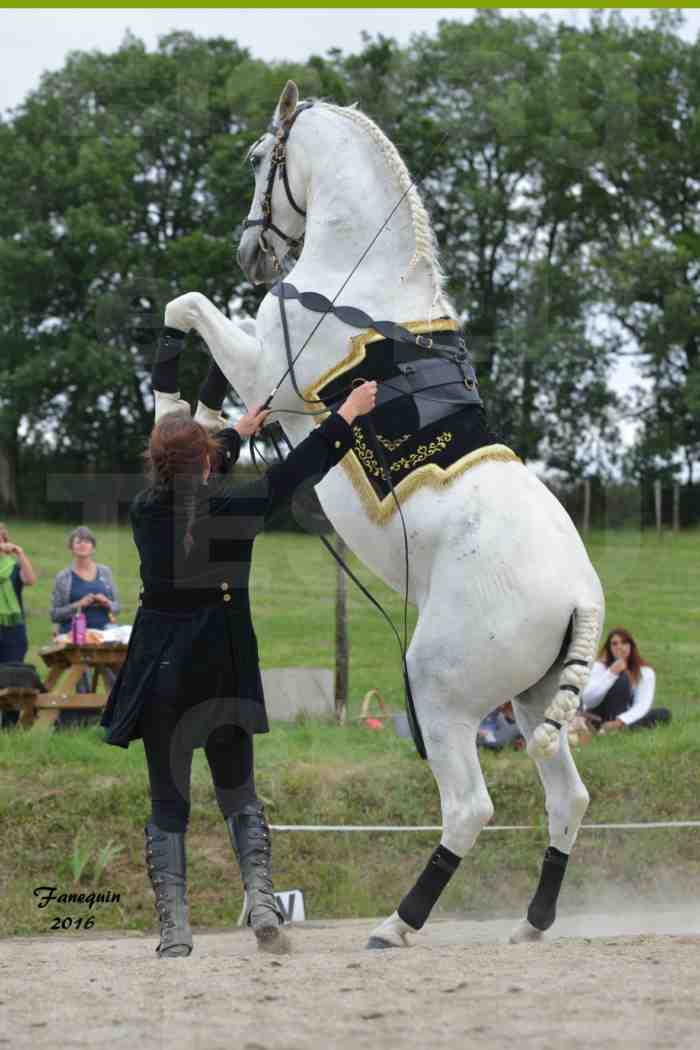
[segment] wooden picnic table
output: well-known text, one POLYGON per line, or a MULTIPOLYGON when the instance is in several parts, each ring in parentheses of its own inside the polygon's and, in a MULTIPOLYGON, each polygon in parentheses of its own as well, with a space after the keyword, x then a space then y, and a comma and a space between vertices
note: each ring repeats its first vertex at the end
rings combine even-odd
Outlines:
POLYGON ((110 687, 106 674, 107 670, 118 671, 124 662, 128 647, 125 643, 106 642, 101 644, 90 644, 54 643, 40 649, 39 654, 49 670, 45 683, 46 693, 39 693, 34 700, 35 726, 51 727, 62 710, 73 710, 98 709, 104 707, 110 687), (78 683, 87 670, 90 677, 90 692, 77 693, 78 683), (107 692, 101 694, 96 691, 100 676, 104 680, 107 692))

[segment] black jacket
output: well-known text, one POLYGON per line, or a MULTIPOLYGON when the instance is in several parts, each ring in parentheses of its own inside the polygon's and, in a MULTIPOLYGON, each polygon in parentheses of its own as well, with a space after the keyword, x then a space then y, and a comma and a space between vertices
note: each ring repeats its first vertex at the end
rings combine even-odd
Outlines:
MULTIPOLYGON (((148 489, 136 496, 129 509, 134 539, 139 551, 144 592, 166 592, 188 588, 216 588, 222 599, 191 612, 168 612, 140 607, 133 627, 127 655, 107 701, 101 724, 107 728, 107 743, 125 747, 140 735, 137 724, 145 701, 162 687, 193 703, 217 701, 219 718, 253 733, 268 731, 248 590, 253 543, 273 511, 290 499, 298 485, 309 478, 321 477, 338 462, 352 446, 352 430, 340 416, 333 414, 299 445, 284 462, 271 467, 258 481, 230 485, 220 475, 199 486, 194 493, 194 516, 179 496, 177 486, 168 490, 148 489), (192 548, 186 557, 183 541, 188 519, 192 521, 192 548)), ((237 432, 228 428, 217 435, 223 446, 224 464, 236 462, 241 444, 237 432)))

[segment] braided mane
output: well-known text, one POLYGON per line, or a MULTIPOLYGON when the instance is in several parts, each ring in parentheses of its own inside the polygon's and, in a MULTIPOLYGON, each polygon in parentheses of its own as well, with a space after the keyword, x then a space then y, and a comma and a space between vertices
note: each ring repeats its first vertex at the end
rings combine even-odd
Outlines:
POLYGON ((439 263, 436 239, 429 217, 404 161, 396 148, 375 122, 355 107, 342 107, 327 103, 320 103, 323 107, 351 121, 364 130, 379 147, 390 171, 396 182, 401 193, 405 193, 410 212, 415 239, 415 250, 403 279, 409 276, 421 260, 426 264, 432 277, 434 292, 433 306, 453 316, 454 310, 443 290, 445 281, 445 276, 439 263))

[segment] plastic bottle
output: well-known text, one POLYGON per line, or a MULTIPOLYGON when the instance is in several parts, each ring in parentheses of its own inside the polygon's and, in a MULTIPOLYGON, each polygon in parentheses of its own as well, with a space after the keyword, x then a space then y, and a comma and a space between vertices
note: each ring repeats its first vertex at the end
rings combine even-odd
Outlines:
POLYGON ((74 644, 81 645, 85 644, 86 638, 86 618, 85 614, 82 610, 74 616, 71 625, 71 639, 74 644))

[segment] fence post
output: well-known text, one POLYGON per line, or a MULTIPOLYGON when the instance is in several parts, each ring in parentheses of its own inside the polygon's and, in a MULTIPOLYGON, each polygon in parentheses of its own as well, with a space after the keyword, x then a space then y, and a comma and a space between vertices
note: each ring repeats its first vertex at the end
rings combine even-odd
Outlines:
MULTIPOLYGON (((335 682, 334 686, 335 708, 335 716, 337 724, 341 725, 345 723, 347 716, 347 708, 349 673, 349 641, 347 625, 347 593, 346 574, 342 567, 336 562, 335 637, 335 682)), ((344 561, 347 555, 347 546, 339 535, 336 535, 336 552, 344 561)))
POLYGON ((661 481, 657 479, 653 483, 655 508, 656 528, 657 534, 661 535, 662 525, 662 504, 661 481))
POLYGON ((590 528, 591 491, 591 484, 589 479, 583 480, 584 494, 583 527, 583 532, 587 533, 590 528))
POLYGON ((680 486, 678 482, 674 482, 673 489, 673 531, 678 532, 680 528, 680 486))

